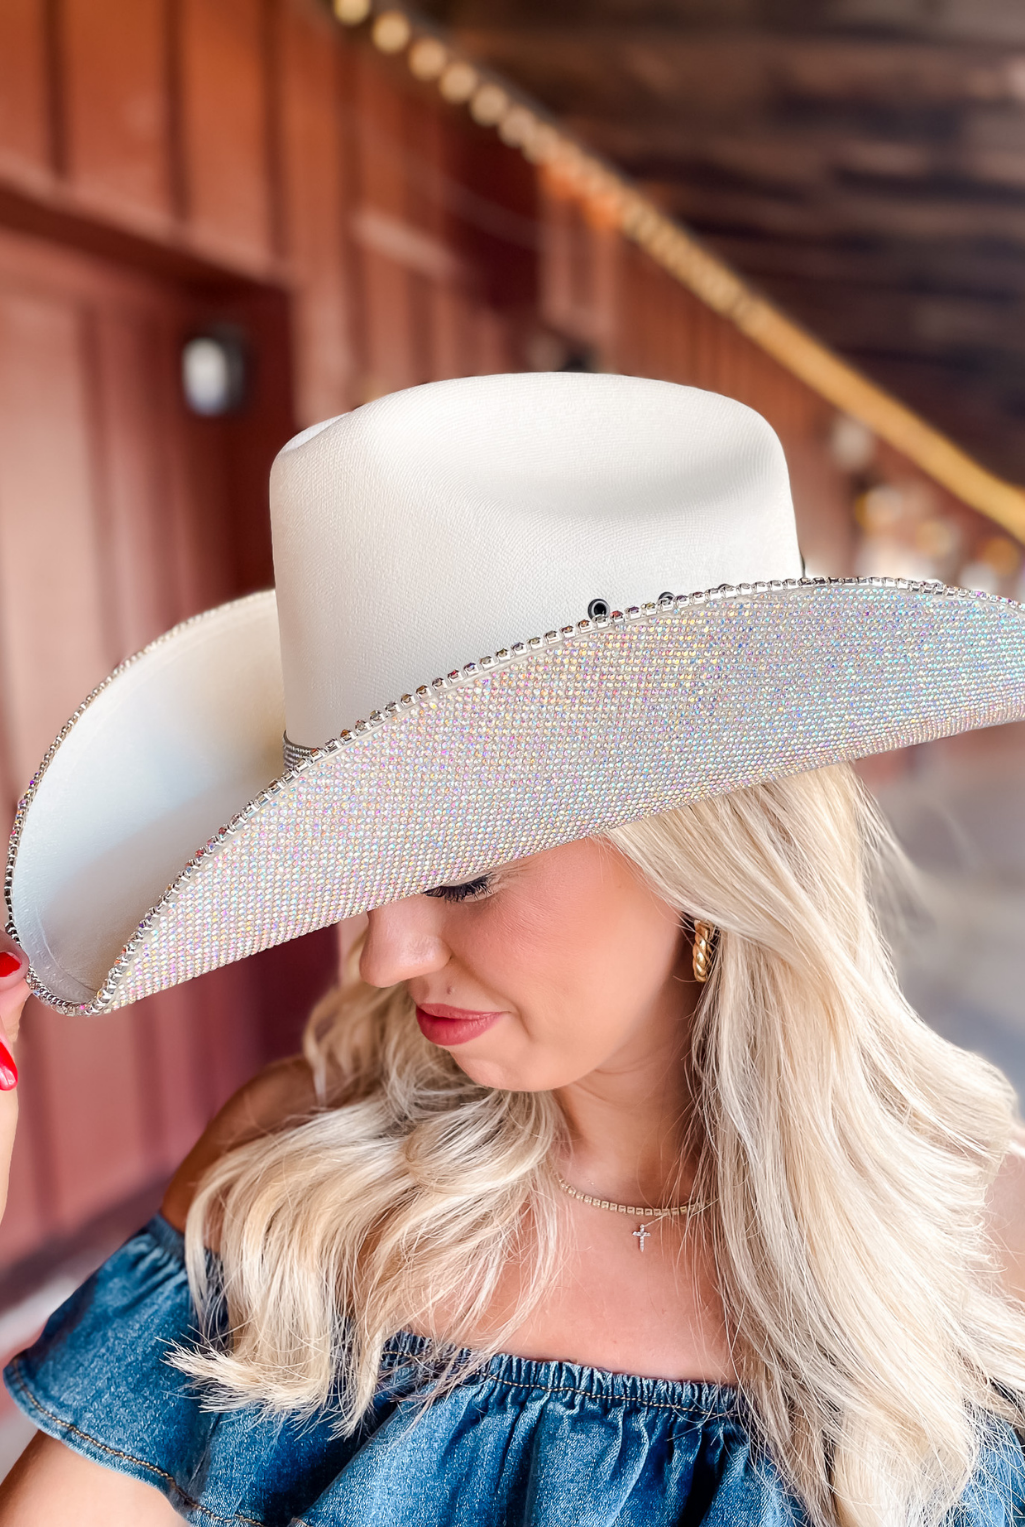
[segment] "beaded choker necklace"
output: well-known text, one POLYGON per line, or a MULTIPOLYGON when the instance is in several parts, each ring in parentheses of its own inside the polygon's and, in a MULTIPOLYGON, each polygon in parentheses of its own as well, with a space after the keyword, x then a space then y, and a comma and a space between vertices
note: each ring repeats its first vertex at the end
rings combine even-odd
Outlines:
POLYGON ((575 1189, 557 1174, 556 1179, 561 1190, 574 1199, 597 1208, 625 1214, 637 1218, 642 1221, 632 1233, 637 1240, 639 1251, 644 1252, 646 1239, 650 1236, 650 1224, 666 1219, 686 1219, 707 1209, 709 1205, 696 1200, 680 1205, 657 1208, 622 1204, 585 1194, 575 1189))

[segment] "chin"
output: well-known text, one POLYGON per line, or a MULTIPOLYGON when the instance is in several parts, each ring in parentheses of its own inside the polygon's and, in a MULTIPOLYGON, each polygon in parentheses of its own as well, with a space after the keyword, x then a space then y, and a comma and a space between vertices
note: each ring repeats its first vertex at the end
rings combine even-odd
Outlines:
POLYGON ((512 1091, 535 1090, 525 1085, 515 1069, 495 1060, 458 1055, 453 1055, 454 1059, 467 1076, 479 1085, 494 1090, 512 1091))
POLYGON ((576 1073, 566 1076, 548 1073, 542 1068, 521 1066, 505 1063, 498 1059, 454 1054, 453 1057, 464 1073, 480 1086, 496 1090, 515 1092, 545 1092, 555 1090, 579 1079, 576 1073))

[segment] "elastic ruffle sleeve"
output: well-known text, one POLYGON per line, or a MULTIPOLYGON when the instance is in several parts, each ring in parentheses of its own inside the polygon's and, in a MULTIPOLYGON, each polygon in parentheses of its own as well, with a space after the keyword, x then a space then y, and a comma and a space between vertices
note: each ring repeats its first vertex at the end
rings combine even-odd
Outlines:
POLYGON ((359 1442, 334 1438, 328 1425, 293 1425, 287 1418, 271 1417, 255 1408, 224 1412, 205 1410, 195 1384, 166 1361, 170 1347, 194 1343, 197 1333, 184 1263, 182 1235, 158 1216, 125 1244, 53 1314, 36 1344, 10 1362, 3 1376, 14 1399, 37 1427, 85 1456, 157 1487, 185 1519, 199 1523, 254 1523, 261 1527, 283 1527, 320 1494, 359 1442))

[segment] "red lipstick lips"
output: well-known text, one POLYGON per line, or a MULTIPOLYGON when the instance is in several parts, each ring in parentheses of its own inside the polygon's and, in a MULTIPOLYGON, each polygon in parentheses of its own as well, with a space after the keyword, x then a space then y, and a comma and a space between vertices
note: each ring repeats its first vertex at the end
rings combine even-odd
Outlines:
POLYGON ((485 1032, 505 1015, 501 1012, 482 1012, 460 1009, 443 1004, 430 1004, 426 1007, 416 1006, 417 1021, 421 1030, 430 1041, 440 1046, 449 1047, 463 1044, 485 1032))

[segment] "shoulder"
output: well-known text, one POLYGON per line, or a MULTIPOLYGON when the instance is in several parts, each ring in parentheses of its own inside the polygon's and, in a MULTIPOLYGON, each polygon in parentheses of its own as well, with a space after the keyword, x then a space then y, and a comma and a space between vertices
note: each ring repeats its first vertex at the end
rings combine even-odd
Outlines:
POLYGON ((1018 1126, 1013 1131, 1009 1149, 991 1189, 989 1198, 990 1226, 999 1257, 1005 1288, 1016 1298, 1025 1301, 1025 1128, 1018 1126))
POLYGON ((165 1194, 161 1209, 165 1217, 178 1228, 182 1229, 199 1180, 218 1159, 236 1146, 278 1129, 290 1119, 307 1116, 317 1104, 310 1068, 301 1055, 273 1063, 245 1084, 216 1115, 175 1173, 165 1194))

